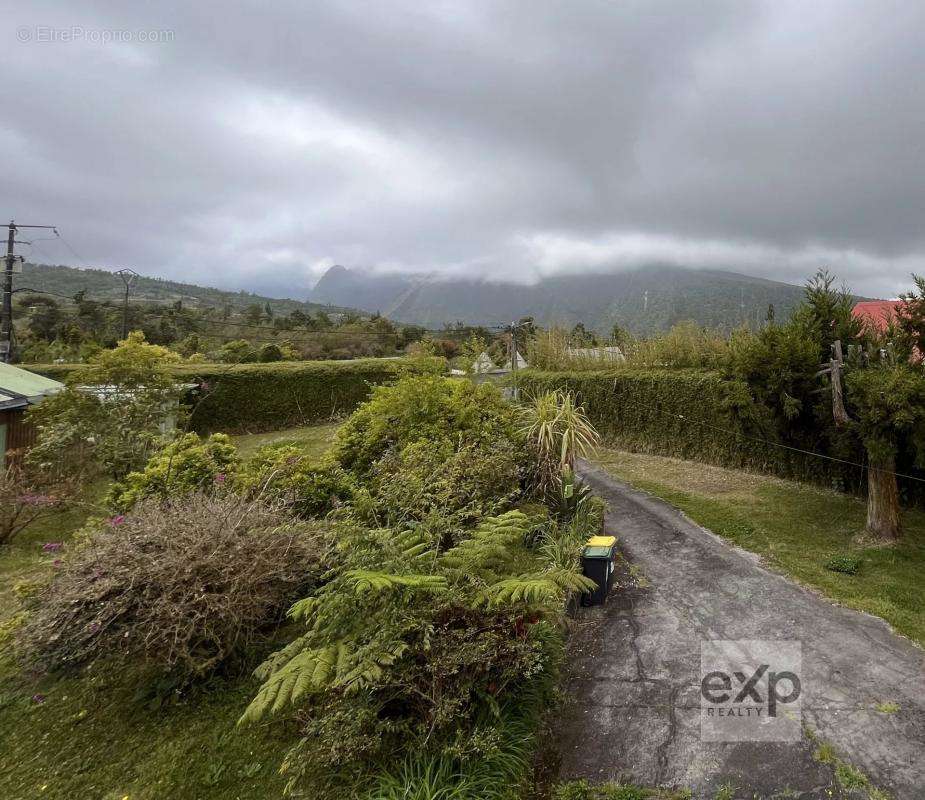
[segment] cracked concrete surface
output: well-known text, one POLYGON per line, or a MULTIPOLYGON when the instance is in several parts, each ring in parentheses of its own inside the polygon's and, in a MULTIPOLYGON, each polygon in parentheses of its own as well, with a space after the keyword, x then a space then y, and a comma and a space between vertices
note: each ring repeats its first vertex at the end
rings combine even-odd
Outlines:
POLYGON ((608 503, 607 531, 617 535, 624 562, 616 589, 605 607, 583 610, 572 645, 567 687, 570 699, 555 732, 561 777, 597 781, 625 779, 651 785, 692 788, 695 798, 713 798, 722 784, 734 784, 736 798, 794 798, 801 800, 866 797, 867 793, 839 788, 833 768, 812 758, 817 744, 805 735, 801 742, 702 742, 700 735, 700 647, 703 640, 732 639, 798 640, 802 643, 803 721, 821 740, 831 743, 840 757, 859 768, 895 800, 925 800, 925 652, 892 632, 883 620, 837 606, 809 590, 763 567, 757 557, 733 547, 663 502, 618 481, 587 463, 581 465, 582 475, 608 503), (875 708, 886 701, 899 705, 899 711, 886 715, 875 708))

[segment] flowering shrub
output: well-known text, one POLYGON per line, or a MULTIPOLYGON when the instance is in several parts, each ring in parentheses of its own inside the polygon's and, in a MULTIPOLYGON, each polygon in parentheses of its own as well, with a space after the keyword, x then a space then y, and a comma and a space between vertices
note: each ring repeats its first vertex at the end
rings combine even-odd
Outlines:
POLYGON ((0 468, 0 545, 8 544, 29 525, 43 517, 61 510, 66 506, 73 494, 73 488, 69 482, 61 481, 48 485, 46 476, 36 471, 25 468, 17 462, 13 461, 4 468, 0 468))
POLYGON ((291 600, 314 587, 322 570, 325 537, 321 530, 293 520, 277 508, 228 495, 195 494, 176 500, 144 499, 118 524, 104 522, 81 546, 65 553, 51 582, 27 601, 28 618, 19 637, 28 657, 47 669, 75 668, 101 658, 120 659, 188 677, 201 676, 240 654, 281 617, 291 600))

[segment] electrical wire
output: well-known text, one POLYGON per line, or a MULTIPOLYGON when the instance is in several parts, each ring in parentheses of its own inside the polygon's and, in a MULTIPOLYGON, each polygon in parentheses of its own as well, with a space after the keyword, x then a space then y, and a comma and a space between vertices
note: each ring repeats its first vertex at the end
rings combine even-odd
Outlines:
MULTIPOLYGON (((870 469, 870 465, 839 458, 770 440, 741 433, 741 432, 689 418, 684 415, 649 406, 644 406, 631 402, 622 405, 628 405, 649 413, 653 412, 658 413, 678 419, 684 422, 735 436, 741 439, 780 448, 829 461, 843 464, 865 470, 870 469)), ((925 483, 925 478, 889 470, 879 470, 897 477, 919 482, 925 483)))

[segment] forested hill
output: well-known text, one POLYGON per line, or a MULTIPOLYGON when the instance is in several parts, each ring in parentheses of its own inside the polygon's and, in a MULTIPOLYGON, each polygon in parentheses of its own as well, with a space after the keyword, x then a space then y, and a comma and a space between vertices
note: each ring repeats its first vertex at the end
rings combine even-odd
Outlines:
POLYGON ((771 304, 778 319, 785 319, 804 295, 799 286, 718 270, 696 270, 662 266, 603 274, 586 274, 548 277, 531 286, 470 279, 443 279, 437 276, 379 275, 335 265, 322 278, 310 296, 317 302, 349 303, 367 310, 380 312, 388 317, 431 327, 457 321, 473 324, 500 324, 530 314, 541 325, 584 323, 587 328, 607 333, 616 322, 639 336, 667 329, 679 321, 690 320, 707 327, 727 330, 764 320, 771 304))
MULTIPOLYGON (((319 311, 350 311, 346 307, 310 302, 289 298, 273 298, 242 291, 235 292, 140 275, 131 291, 132 303, 151 302, 172 305, 181 299, 185 305, 242 310, 254 304, 269 305, 275 312, 286 313, 297 310, 307 313, 319 311)), ((125 289, 122 280, 111 271, 26 263, 21 274, 14 274, 14 289, 26 288, 70 298, 85 290, 87 299, 121 301, 125 289)))

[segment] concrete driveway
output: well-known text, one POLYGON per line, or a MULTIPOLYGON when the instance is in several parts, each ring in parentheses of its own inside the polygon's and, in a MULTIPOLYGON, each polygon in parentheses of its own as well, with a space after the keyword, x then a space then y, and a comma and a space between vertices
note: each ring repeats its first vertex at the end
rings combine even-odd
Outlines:
MULTIPOLYGON (((607 530, 617 535, 624 562, 618 573, 619 587, 605 607, 583 611, 572 643, 568 682, 570 699, 555 731, 562 778, 586 778, 593 781, 624 779, 644 784, 691 788, 695 798, 713 798, 724 783, 735 787, 733 798, 882 798, 857 784, 859 780, 837 762, 821 763, 815 756, 821 747, 869 776, 870 782, 895 800, 925 799, 925 652, 896 634, 880 619, 838 606, 762 566, 757 557, 731 546, 663 502, 618 481, 587 463, 580 465, 583 478, 608 502, 607 530), (703 741, 701 726, 702 700, 701 643, 719 640, 797 641, 802 651, 800 682, 801 725, 795 741, 703 741)), ((737 689, 753 664, 729 682, 737 689)))

